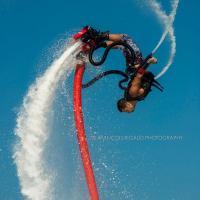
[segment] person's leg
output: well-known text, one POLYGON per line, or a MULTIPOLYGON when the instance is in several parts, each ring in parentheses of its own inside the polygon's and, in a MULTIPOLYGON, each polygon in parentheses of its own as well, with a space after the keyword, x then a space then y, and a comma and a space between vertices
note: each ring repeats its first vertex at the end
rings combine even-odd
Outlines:
POLYGON ((109 41, 117 42, 118 41, 122 40, 122 39, 124 36, 124 34, 109 34, 109 41))
MULTIPOLYGON (((108 46, 114 43, 114 41, 106 41, 106 45, 108 46)), ((118 49, 120 47, 118 46, 115 46, 111 48, 115 49, 118 49)))
MULTIPOLYGON (((124 34, 109 34, 109 39, 110 40, 106 41, 107 46, 111 45, 112 43, 117 42, 122 40, 124 36, 124 34)), ((117 49, 120 48, 118 47, 120 46, 116 46, 112 48, 117 49)))

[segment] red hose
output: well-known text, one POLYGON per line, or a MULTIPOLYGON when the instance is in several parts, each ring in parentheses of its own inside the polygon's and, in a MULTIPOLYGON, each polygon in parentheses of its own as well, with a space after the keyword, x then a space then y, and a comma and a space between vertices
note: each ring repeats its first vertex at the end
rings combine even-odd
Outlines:
POLYGON ((77 137, 83 165, 84 170, 87 184, 91 200, 99 200, 99 197, 95 179, 94 175, 88 147, 85 131, 84 127, 84 123, 82 109, 82 79, 84 72, 85 68, 85 64, 77 64, 74 79, 74 91, 73 95, 74 101, 74 112, 75 124, 77 133, 77 137))

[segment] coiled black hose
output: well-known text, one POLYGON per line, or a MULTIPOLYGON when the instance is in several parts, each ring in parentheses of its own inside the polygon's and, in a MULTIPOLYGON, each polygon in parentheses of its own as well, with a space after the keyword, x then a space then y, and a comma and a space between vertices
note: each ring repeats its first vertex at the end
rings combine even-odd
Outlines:
POLYGON ((114 42, 106 48, 100 61, 94 61, 93 56, 93 55, 96 49, 97 50, 99 48, 101 48, 101 46, 92 46, 89 53, 89 60, 92 65, 97 66, 102 65, 105 61, 109 52, 113 47, 118 46, 122 46, 129 50, 133 61, 135 60, 135 53, 133 49, 130 45, 123 41, 116 41, 118 42, 114 42))
POLYGON ((109 70, 104 72, 103 72, 99 74, 91 80, 88 82, 84 84, 82 84, 82 88, 87 88, 94 84, 95 82, 104 77, 108 75, 110 75, 115 74, 120 75, 124 77, 125 78, 118 82, 120 83, 118 84, 121 89, 125 90, 127 88, 123 86, 122 83, 127 82, 129 79, 128 75, 122 71, 118 70, 109 70))

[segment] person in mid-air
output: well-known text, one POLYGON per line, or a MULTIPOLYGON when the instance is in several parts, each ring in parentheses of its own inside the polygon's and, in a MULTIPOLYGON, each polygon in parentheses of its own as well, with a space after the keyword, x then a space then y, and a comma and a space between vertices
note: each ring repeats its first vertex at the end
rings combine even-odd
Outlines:
MULTIPOLYGON (((122 49, 125 57, 126 59, 126 63, 127 67, 130 67, 138 71, 129 83, 127 88, 125 91, 124 98, 120 99, 117 103, 118 110, 121 112, 125 112, 129 113, 134 111, 136 106, 137 102, 144 99, 148 94, 150 90, 150 84, 154 77, 152 73, 141 68, 143 63, 144 58, 143 60, 142 54, 140 50, 136 44, 128 35, 122 34, 111 34, 107 33, 106 37, 107 39, 106 44, 107 46, 117 41, 123 41, 129 44, 133 49, 135 53, 135 58, 133 62, 132 60, 129 52, 126 48, 118 46, 118 48, 122 49)), ((156 58, 152 56, 147 60, 147 64, 153 64, 157 63, 157 59, 156 58)))
POLYGON ((103 32, 97 31, 91 27, 86 27, 88 34, 87 33, 82 41, 86 40, 91 37, 98 38, 99 41, 103 41, 101 46, 105 48, 115 42, 124 42, 128 44, 133 50, 135 55, 135 57, 133 58, 130 51, 125 47, 122 45, 116 46, 113 48, 118 48, 122 50, 126 60, 126 63, 127 69, 131 69, 131 71, 134 71, 134 75, 129 82, 124 94, 124 98, 120 99, 117 103, 117 107, 120 112, 125 112, 130 113, 134 111, 136 106, 137 102, 142 100, 148 95, 151 90, 151 86, 156 82, 155 87, 162 91, 162 87, 156 80, 155 82, 154 75, 150 72, 148 71, 143 68, 144 62, 148 65, 157 63, 157 59, 155 57, 151 56, 146 60, 144 59, 140 50, 136 43, 129 36, 125 34, 111 34, 108 32, 103 32))

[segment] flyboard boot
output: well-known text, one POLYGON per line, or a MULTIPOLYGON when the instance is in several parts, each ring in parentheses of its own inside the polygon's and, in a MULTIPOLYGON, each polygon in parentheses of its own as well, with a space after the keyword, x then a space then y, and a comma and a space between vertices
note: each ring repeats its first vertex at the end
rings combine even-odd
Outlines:
POLYGON ((109 33, 108 31, 104 32, 101 32, 96 30, 90 26, 85 26, 83 29, 73 36, 73 38, 75 41, 79 40, 83 42, 83 44, 81 52, 77 55, 77 59, 83 60, 83 61, 87 62, 88 60, 88 54, 91 48, 92 47, 96 47, 97 45, 99 49, 99 47, 104 47, 106 48, 107 46, 105 42, 105 41, 109 39, 109 33))

